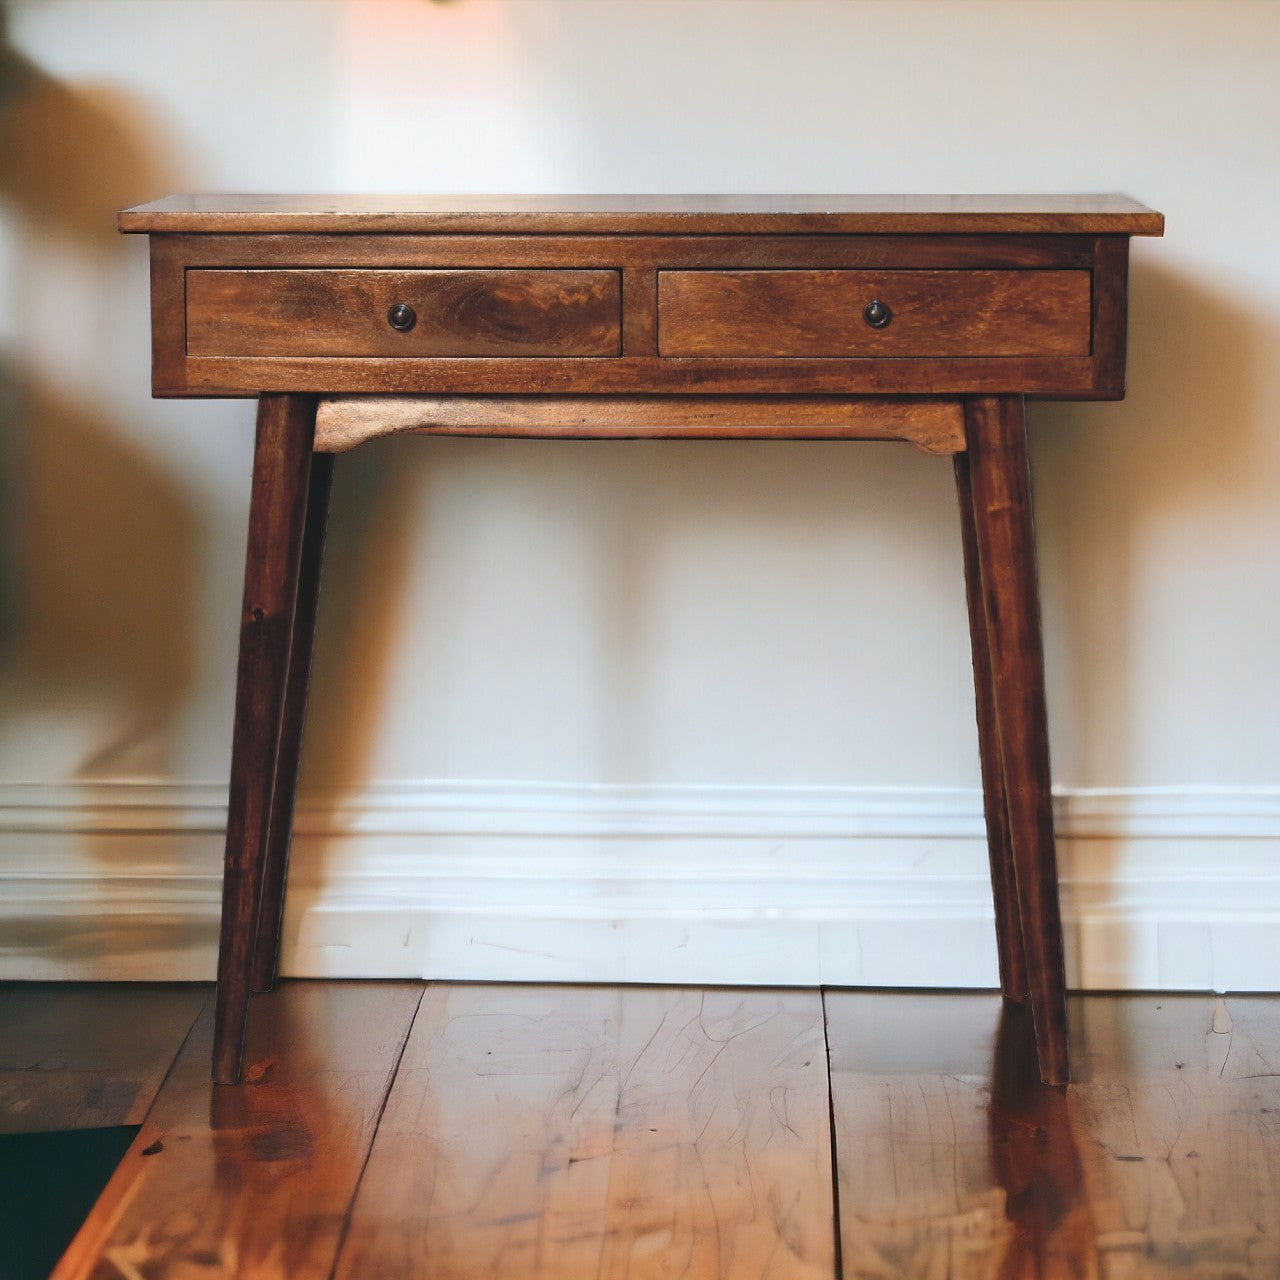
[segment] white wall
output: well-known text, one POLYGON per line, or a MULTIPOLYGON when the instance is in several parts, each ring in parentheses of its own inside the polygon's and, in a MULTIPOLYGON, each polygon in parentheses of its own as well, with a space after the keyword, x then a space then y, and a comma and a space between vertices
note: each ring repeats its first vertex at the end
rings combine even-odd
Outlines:
MULTIPOLYGON (((176 190, 451 191, 1126 191, 1167 214, 1167 238, 1133 244, 1130 393, 1125 403, 1031 406, 1052 728, 1073 970, 1083 983, 1276 986, 1280 829, 1280 7, 1268 0, 419 0, 10 0, 0 110, 0 322, 7 407, 0 450, 0 876, 10 887, 0 966, 13 973, 206 971, 216 888, 252 431, 250 404, 149 401, 145 243, 111 234, 113 208, 176 190)), ((958 535, 949 466, 900 446, 744 443, 535 443, 396 440, 369 446, 339 463, 303 783, 308 797, 290 907, 289 964, 299 971, 521 976, 988 982, 993 973, 958 535)))

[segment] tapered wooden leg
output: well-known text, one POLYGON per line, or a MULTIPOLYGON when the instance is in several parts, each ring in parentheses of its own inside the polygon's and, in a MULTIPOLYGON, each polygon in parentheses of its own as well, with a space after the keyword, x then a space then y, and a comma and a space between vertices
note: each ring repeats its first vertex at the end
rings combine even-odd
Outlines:
POLYGON ((253 992, 269 991, 277 976, 286 879, 302 738, 307 702, 313 642, 334 458, 332 454, 312 454, 306 512, 278 751, 277 755, 252 973, 253 992))
POLYGON ((1024 411, 1021 396, 977 397, 966 402, 966 429, 975 534, 983 591, 1009 832, 1041 1078, 1052 1085, 1069 1080, 1064 966, 1057 884, 1038 593, 1024 411))
POLYGON ((213 1078, 216 1083, 237 1083, 240 1077, 257 920, 293 618, 315 422, 315 397, 263 394, 259 402, 240 637, 225 862, 223 906, 215 1008, 213 1078))
POLYGON ((996 924, 997 946, 1002 991, 1006 998, 1021 1002, 1028 997, 1027 973, 1017 895, 995 701, 995 695, 967 454, 961 453, 953 457, 960 512, 964 570, 970 630, 983 795, 996 924))

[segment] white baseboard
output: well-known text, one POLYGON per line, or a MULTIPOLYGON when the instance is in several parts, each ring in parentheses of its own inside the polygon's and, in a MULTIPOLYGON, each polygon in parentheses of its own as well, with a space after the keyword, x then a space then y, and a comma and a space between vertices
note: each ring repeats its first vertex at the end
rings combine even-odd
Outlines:
MULTIPOLYGON (((284 970, 295 975, 564 981, 993 986, 997 976, 980 794, 968 790, 749 787, 589 786, 481 782, 372 787, 356 794, 299 797, 285 935, 284 970)), ((1069 981, 1080 988, 1280 990, 1280 789, 1179 789, 1063 792, 1055 797, 1069 981)), ((209 978, 215 967, 225 789, 214 786, 72 785, 62 787, 0 785, 0 978, 209 978)))

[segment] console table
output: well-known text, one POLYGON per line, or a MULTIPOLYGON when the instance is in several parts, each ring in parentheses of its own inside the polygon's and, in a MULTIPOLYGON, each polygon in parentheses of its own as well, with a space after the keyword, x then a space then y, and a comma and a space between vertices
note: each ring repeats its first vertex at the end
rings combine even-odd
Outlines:
POLYGON ((706 437, 900 440, 953 459, 960 506, 983 785, 1002 989, 1007 999, 1031 1002, 1042 1079, 1068 1080, 1065 990, 1052 815, 1039 614, 1023 398, 1114 399, 1124 395, 1128 237, 1162 234, 1162 216, 1123 196, 877 197, 372 197, 176 196, 121 212, 120 230, 150 235, 154 395, 259 398, 240 639, 215 1019, 214 1081, 239 1081, 250 992, 273 984, 333 455, 389 432, 564 438, 706 437))

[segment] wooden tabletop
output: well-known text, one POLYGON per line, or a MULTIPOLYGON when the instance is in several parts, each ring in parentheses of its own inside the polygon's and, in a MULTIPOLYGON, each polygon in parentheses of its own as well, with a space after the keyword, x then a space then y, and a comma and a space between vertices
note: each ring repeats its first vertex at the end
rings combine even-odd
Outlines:
POLYGON ((175 195, 120 212, 117 226, 124 232, 213 233, 541 233, 765 234, 772 233, 1094 234, 1163 235, 1164 216, 1123 195, 725 195, 396 196, 218 195, 175 195))

